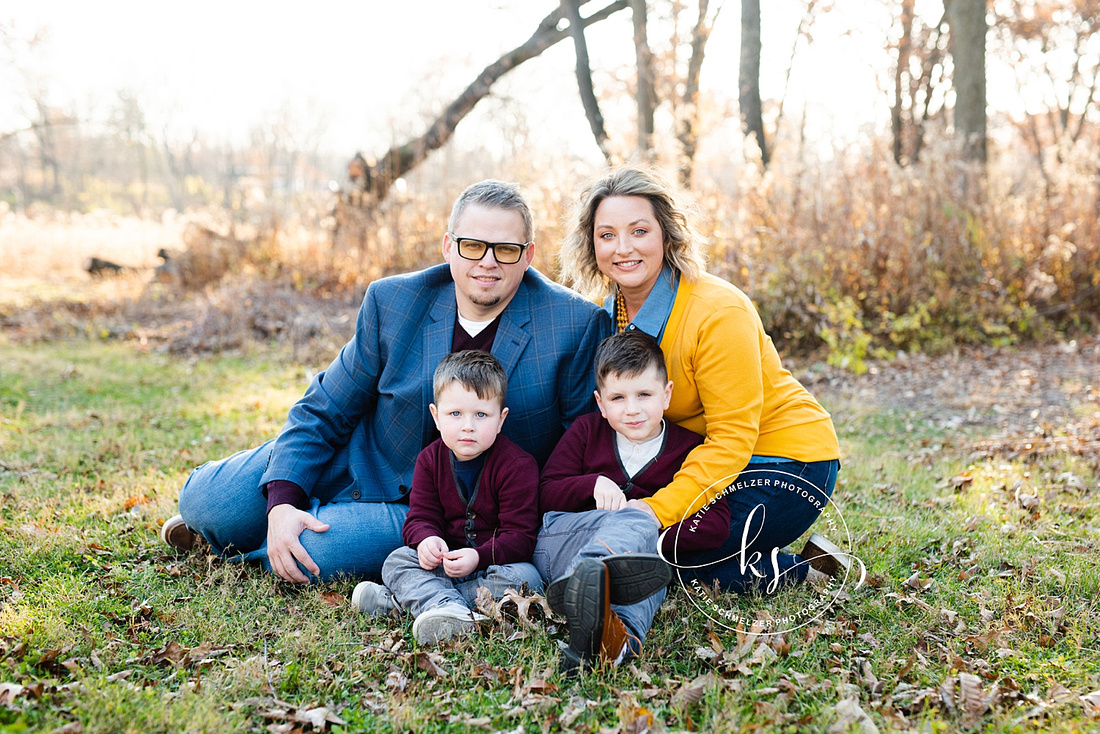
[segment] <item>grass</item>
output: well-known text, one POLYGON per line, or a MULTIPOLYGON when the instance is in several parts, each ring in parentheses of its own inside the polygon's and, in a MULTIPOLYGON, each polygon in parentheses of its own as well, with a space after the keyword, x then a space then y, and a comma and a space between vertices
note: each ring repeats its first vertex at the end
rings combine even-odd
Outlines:
MULTIPOLYGON (((1088 731, 1098 727, 1096 704, 1080 698, 1100 689, 1100 646, 1095 625, 1100 599, 1095 458, 1065 452, 1024 460, 972 454, 970 449, 992 430, 984 425, 949 426, 914 411, 876 407, 852 394, 821 394, 836 418, 846 455, 836 494, 857 553, 868 566, 869 584, 842 592, 840 602, 814 624, 779 637, 739 633, 707 620, 683 590, 674 590, 659 613, 643 657, 627 667, 568 681, 555 672, 559 626, 536 617, 534 631, 507 617, 475 638, 440 650, 418 650, 406 622, 370 620, 348 613, 352 580, 296 589, 258 571, 194 553, 177 558, 158 542, 159 524, 175 512, 176 494, 192 466, 259 443, 278 432, 288 407, 304 390, 307 369, 274 350, 235 357, 183 359, 142 351, 134 344, 83 341, 0 348, 0 731, 86 731, 643 731, 652 717, 651 731, 866 731, 870 721, 881 730, 1088 731)), ((814 596, 802 588, 772 600, 723 598, 720 604, 747 614, 798 608, 814 596)), ((1096 415, 1082 390, 1078 414, 1096 415)))

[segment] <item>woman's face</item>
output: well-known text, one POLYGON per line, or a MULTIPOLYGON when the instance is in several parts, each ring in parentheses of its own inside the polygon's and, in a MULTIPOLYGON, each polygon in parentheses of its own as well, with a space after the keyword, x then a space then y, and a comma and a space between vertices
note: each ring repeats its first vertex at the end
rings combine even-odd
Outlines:
POLYGON ((661 273, 664 259, 663 233, 658 223, 651 204, 647 198, 638 196, 616 196, 604 199, 597 207, 594 219, 593 237, 596 262, 601 272, 619 285, 625 295, 646 297, 661 273))

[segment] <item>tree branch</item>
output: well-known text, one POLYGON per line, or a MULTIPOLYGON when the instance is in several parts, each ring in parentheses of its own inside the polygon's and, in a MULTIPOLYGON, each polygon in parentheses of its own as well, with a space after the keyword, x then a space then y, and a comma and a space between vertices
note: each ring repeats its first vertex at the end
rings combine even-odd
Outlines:
MULTIPOLYGON (((369 167, 362 183, 362 190, 370 194, 371 203, 376 204, 383 200, 394 182, 417 166, 433 151, 443 146, 452 136, 457 126, 491 90, 492 85, 504 74, 540 54, 569 35, 569 29, 558 30, 558 25, 563 16, 560 7, 544 18, 533 35, 523 44, 508 52, 484 69, 472 83, 449 105, 422 136, 406 143, 392 147, 378 163, 369 167)), ((582 21, 584 27, 603 20, 628 6, 628 0, 617 0, 582 21)), ((583 4, 589 0, 579 0, 583 4)))

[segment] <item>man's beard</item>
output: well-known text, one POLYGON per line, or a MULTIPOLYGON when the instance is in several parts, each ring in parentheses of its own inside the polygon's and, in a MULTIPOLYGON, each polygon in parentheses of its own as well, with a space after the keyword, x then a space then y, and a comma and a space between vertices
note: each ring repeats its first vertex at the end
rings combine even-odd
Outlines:
POLYGON ((471 302, 477 305, 485 307, 492 307, 500 303, 502 297, 498 295, 492 295, 494 296, 478 297, 470 297, 471 302))

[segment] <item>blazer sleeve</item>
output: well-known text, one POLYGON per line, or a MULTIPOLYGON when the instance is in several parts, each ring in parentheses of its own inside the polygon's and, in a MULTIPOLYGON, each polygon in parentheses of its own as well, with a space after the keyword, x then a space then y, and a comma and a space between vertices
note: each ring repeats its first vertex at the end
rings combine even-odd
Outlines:
POLYGON ((497 475, 498 525, 490 539, 476 547, 479 558, 478 570, 485 570, 491 565, 499 565, 531 561, 539 525, 537 493, 538 489, 538 468, 535 459, 528 454, 517 450, 497 475))
POLYGON ((421 452, 415 465, 409 497, 409 510, 406 516, 402 532, 404 543, 414 549, 425 539, 432 536, 445 537, 444 525, 445 511, 439 496, 433 452, 429 449, 421 452))
POLYGON ((592 436, 592 421, 582 419, 574 422, 556 446, 542 471, 539 487, 539 503, 540 515, 550 511, 577 512, 595 509, 594 488, 600 473, 587 471, 585 453, 592 436))
POLYGON ((268 466, 260 481, 261 487, 274 480, 294 482, 309 496, 323 468, 348 441, 352 432, 366 414, 374 409, 377 401, 377 387, 381 361, 379 342, 379 314, 376 288, 373 283, 368 289, 357 318, 355 334, 325 371, 316 376, 304 395, 290 410, 286 424, 274 444, 268 466))

